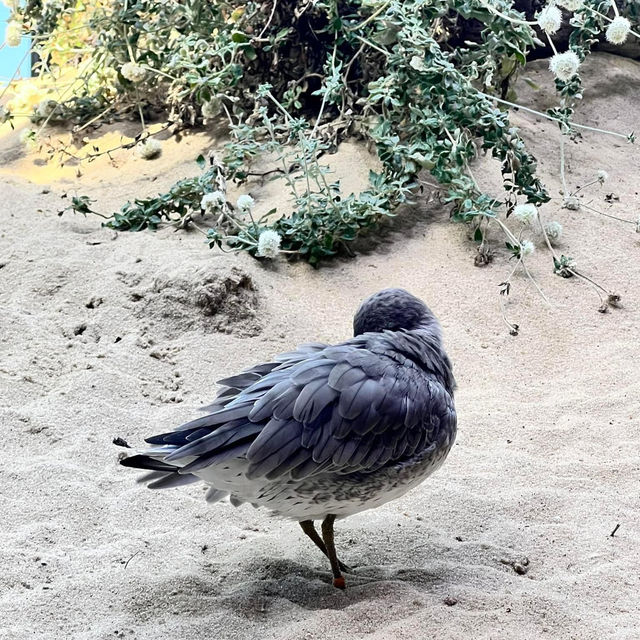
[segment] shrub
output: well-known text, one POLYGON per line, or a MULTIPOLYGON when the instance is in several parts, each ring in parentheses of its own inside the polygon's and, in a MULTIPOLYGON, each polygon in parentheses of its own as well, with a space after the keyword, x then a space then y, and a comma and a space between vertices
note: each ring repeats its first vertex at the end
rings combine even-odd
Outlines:
MULTIPOLYGON (((78 123, 118 113, 138 114, 144 129, 138 144, 146 144, 145 119, 160 106, 174 131, 220 118, 227 119, 231 138, 221 158, 199 159, 204 171, 199 178, 179 181, 167 194, 128 203, 106 223, 116 229, 156 228, 159 224, 195 224, 194 218, 205 211, 216 214, 216 222, 205 232, 210 245, 270 257, 281 251, 298 254, 314 264, 331 255, 415 197, 421 172, 430 172, 442 187, 453 218, 471 224, 482 255, 487 256, 485 240, 489 226, 499 225, 509 249, 522 267, 533 246, 515 236, 500 219, 500 211, 546 203, 550 197, 536 174, 536 161, 509 120, 510 83, 543 36, 553 49, 549 80, 554 81, 560 104, 543 115, 557 122, 563 134, 574 135, 573 108, 582 95, 579 67, 595 42, 605 34, 610 42, 622 42, 633 33, 630 21, 608 0, 569 0, 545 7, 530 22, 506 0, 274 0, 259 2, 188 0, 179 3, 156 0, 96 0, 88 5, 72 0, 30 0, 26 6, 18 4, 11 17, 34 36, 45 70, 54 74, 71 60, 77 64, 79 83, 53 110, 78 123), (245 183, 257 157, 273 158, 272 177, 286 181, 291 195, 291 207, 254 220, 251 207, 235 207, 225 198, 227 180, 245 183), (375 148, 382 169, 371 173, 367 190, 345 197, 320 160, 348 137, 359 137, 375 148), (481 152, 487 152, 501 164, 505 196, 497 199, 481 192, 468 165, 481 152), (550 37, 568 16, 572 27, 568 50, 557 52, 550 37), (264 237, 273 239, 268 252, 260 248, 264 237)), ((559 264, 542 221, 533 216, 559 264)), ((626 14, 635 21, 637 6, 629 5, 626 14)), ((566 263, 560 268, 565 275, 578 274, 566 263)))

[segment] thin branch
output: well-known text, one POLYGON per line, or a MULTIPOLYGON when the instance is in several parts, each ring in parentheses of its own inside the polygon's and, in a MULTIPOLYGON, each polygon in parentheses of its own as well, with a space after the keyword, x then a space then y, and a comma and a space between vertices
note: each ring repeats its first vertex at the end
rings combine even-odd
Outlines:
MULTIPOLYGON (((567 123, 560 119, 527 107, 510 102, 485 93, 478 90, 478 94, 486 98, 511 107, 522 110, 566 126, 567 123)), ((623 138, 628 141, 630 136, 612 131, 591 127, 573 122, 568 123, 572 127, 573 127, 614 136, 623 138)))
POLYGON ((381 53, 387 57, 390 55, 388 51, 385 50, 368 40, 356 34, 355 35, 356 39, 357 39, 366 45, 376 50, 381 53))
POLYGON ((636 221, 618 217, 598 210, 584 203, 580 203, 580 206, 589 210, 593 212, 612 219, 621 222, 629 224, 636 225, 637 223, 636 221))
POLYGON ((277 6, 278 0, 273 0, 273 3, 270 15, 267 22, 256 39, 260 40, 271 24, 273 20, 277 6))
MULTIPOLYGON (((326 105, 328 94, 328 86, 325 90, 321 103, 318 115, 313 129, 311 133, 311 138, 315 137, 316 132, 322 118, 324 110, 326 105)), ((334 69, 335 67, 335 61, 337 50, 337 38, 333 48, 332 59, 332 63, 334 69)))
POLYGON ((563 132, 560 137, 560 175, 562 184, 563 196, 566 198, 569 194, 566 182, 565 171, 565 153, 564 136, 563 132))
POLYGON ((387 9, 390 4, 390 0, 388 0, 383 4, 371 15, 363 21, 356 25, 345 29, 349 32, 359 30, 368 24, 372 21, 385 10, 387 9))
POLYGON ((12 83, 20 73, 20 68, 27 57, 32 53, 33 47, 30 47, 21 59, 17 66, 15 71, 7 83, 6 87, 0 93, 0 101, 9 89, 12 83))
POLYGON ((499 17, 505 20, 514 24, 523 25, 538 25, 537 21, 530 21, 519 19, 514 18, 507 15, 501 12, 490 4, 490 3, 484 0, 480 0, 480 4, 486 9, 490 12, 499 17))

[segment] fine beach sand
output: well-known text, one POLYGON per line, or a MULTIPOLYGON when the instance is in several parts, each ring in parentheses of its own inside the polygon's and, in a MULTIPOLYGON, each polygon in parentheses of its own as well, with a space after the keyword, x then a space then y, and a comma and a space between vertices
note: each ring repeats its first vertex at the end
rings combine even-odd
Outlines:
MULTIPOLYGON (((419 201, 383 238, 368 240, 357 259, 337 259, 319 270, 281 259, 272 264, 209 250, 197 232, 119 233, 100 228, 100 219, 58 214, 61 193, 88 193, 99 211, 109 212, 129 198, 157 193, 182 176, 198 174, 193 159, 211 143, 203 133, 165 142, 163 157, 152 162, 118 154, 118 170, 101 160, 87 166, 76 180, 72 166, 54 175, 9 132, 0 139, 0 409, 2 432, 0 479, 0 638, 10 640, 44 638, 89 640, 373 638, 636 640, 640 635, 640 347, 640 236, 629 226, 586 211, 561 210, 558 198, 542 208, 543 217, 560 221, 566 231, 557 251, 574 257, 582 270, 622 297, 623 308, 600 315, 597 295, 587 283, 555 277, 540 239, 528 265, 553 306, 546 306, 528 279, 515 275, 507 313, 522 331, 512 338, 501 320, 498 286, 513 265, 499 246, 493 264, 477 269, 466 227, 449 222, 446 207, 419 201), (277 520, 247 505, 206 504, 201 485, 153 492, 136 483, 137 472, 120 467, 112 438, 120 435, 131 444, 190 419, 215 393, 215 380, 308 340, 339 341, 350 336, 352 315, 362 298, 386 286, 402 286, 425 300, 440 318, 457 379, 458 440, 439 473, 401 499, 337 523, 337 545, 344 562, 356 567, 343 593, 331 587, 329 566, 294 523, 277 520)), ((584 201, 603 210, 607 192, 620 197, 609 213, 634 220, 639 216, 638 149, 618 139, 585 132, 581 141, 567 143, 567 176, 571 187, 589 182, 600 167, 609 172, 607 185, 590 188, 584 201)), ((585 96, 575 120, 594 126, 626 132, 639 129, 640 64, 601 53, 585 64, 585 96)), ((554 197, 558 195, 558 136, 554 125, 522 112, 512 115, 540 162, 540 171, 554 197)), ((349 144, 331 161, 352 188, 376 165, 361 146, 349 144)), ((541 91, 522 86, 517 99, 540 110, 554 105, 551 79, 542 60, 526 70, 541 91)), ((280 183, 248 186, 262 212, 285 199, 280 183)), ((480 160, 473 171, 484 188, 499 194, 499 173, 480 160)))

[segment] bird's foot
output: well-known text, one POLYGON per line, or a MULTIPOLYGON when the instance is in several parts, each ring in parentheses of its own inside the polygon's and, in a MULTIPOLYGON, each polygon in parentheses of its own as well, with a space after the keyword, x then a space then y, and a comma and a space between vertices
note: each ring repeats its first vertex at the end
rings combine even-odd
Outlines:
POLYGON ((345 590, 346 586, 345 580, 343 576, 341 576, 333 578, 333 586, 339 589, 345 590))
POLYGON ((344 573, 353 573, 353 569, 340 561, 338 561, 339 565, 340 571, 344 573))

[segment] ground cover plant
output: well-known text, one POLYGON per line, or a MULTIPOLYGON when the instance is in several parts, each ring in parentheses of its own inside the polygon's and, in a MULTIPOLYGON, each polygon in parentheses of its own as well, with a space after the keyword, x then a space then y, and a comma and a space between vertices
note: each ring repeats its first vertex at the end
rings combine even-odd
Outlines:
MULTIPOLYGON (((100 0, 9 0, 12 16, 6 27, 6 46, 15 45, 28 33, 40 58, 40 72, 65 87, 36 106, 24 141, 48 145, 50 156, 64 162, 73 152, 45 141, 47 124, 68 121, 78 134, 97 123, 126 117, 140 120, 140 134, 129 146, 150 162, 162 152, 161 142, 149 132, 148 122, 162 119, 173 133, 223 119, 228 124, 229 138, 223 153, 197 159, 202 169, 200 177, 180 180, 167 192, 151 198, 137 198, 106 218, 105 225, 120 230, 139 230, 167 225, 198 228, 212 248, 228 251, 246 250, 255 257, 270 259, 281 253, 300 255, 314 265, 347 247, 362 233, 397 213, 399 207, 420 197, 420 185, 436 183, 453 219, 470 225, 478 247, 477 264, 491 261, 490 230, 496 227, 513 259, 513 270, 498 288, 503 296, 510 294, 512 275, 520 268, 535 282, 526 263, 534 249, 533 230, 541 233, 554 271, 558 276, 584 278, 599 292, 601 312, 619 304, 619 298, 580 271, 573 258, 558 253, 553 246, 563 231, 558 221, 543 220, 538 207, 551 198, 536 172, 536 160, 508 118, 515 97, 510 86, 534 49, 546 43, 552 48, 548 80, 557 90, 558 106, 541 115, 554 121, 565 138, 579 135, 582 126, 574 121, 574 108, 582 96, 580 66, 599 38, 618 45, 635 36, 640 6, 634 2, 611 3, 607 0, 568 0, 542 5, 529 19, 506 0, 354 0, 350 1, 270 0, 259 2, 188 0, 184 2, 100 0), (380 158, 381 170, 371 173, 367 189, 345 197, 323 160, 346 139, 354 137, 365 140, 380 158), (249 194, 231 203, 227 197, 228 180, 241 184, 257 173, 285 182, 291 196, 289 207, 257 218, 249 194), (488 153, 500 163, 505 193, 499 197, 482 192, 469 165, 481 153, 488 153), (563 23, 572 26, 567 46, 558 49, 553 38, 563 23)), ((563 206, 570 209, 585 206, 564 180, 564 141, 560 145, 563 206)), ((96 213, 89 198, 76 195, 68 208, 83 214, 96 213)), ((601 132, 634 142, 633 132, 601 132)), ((621 219, 632 230, 640 230, 640 219, 621 219)), ((20 115, 3 106, 0 121, 20 115)), ((606 181, 606 173, 594 171, 594 185, 606 181)), ((505 318, 510 331, 515 334, 519 327, 505 318)), ((105 151, 97 151, 83 158, 88 161, 105 151)))

